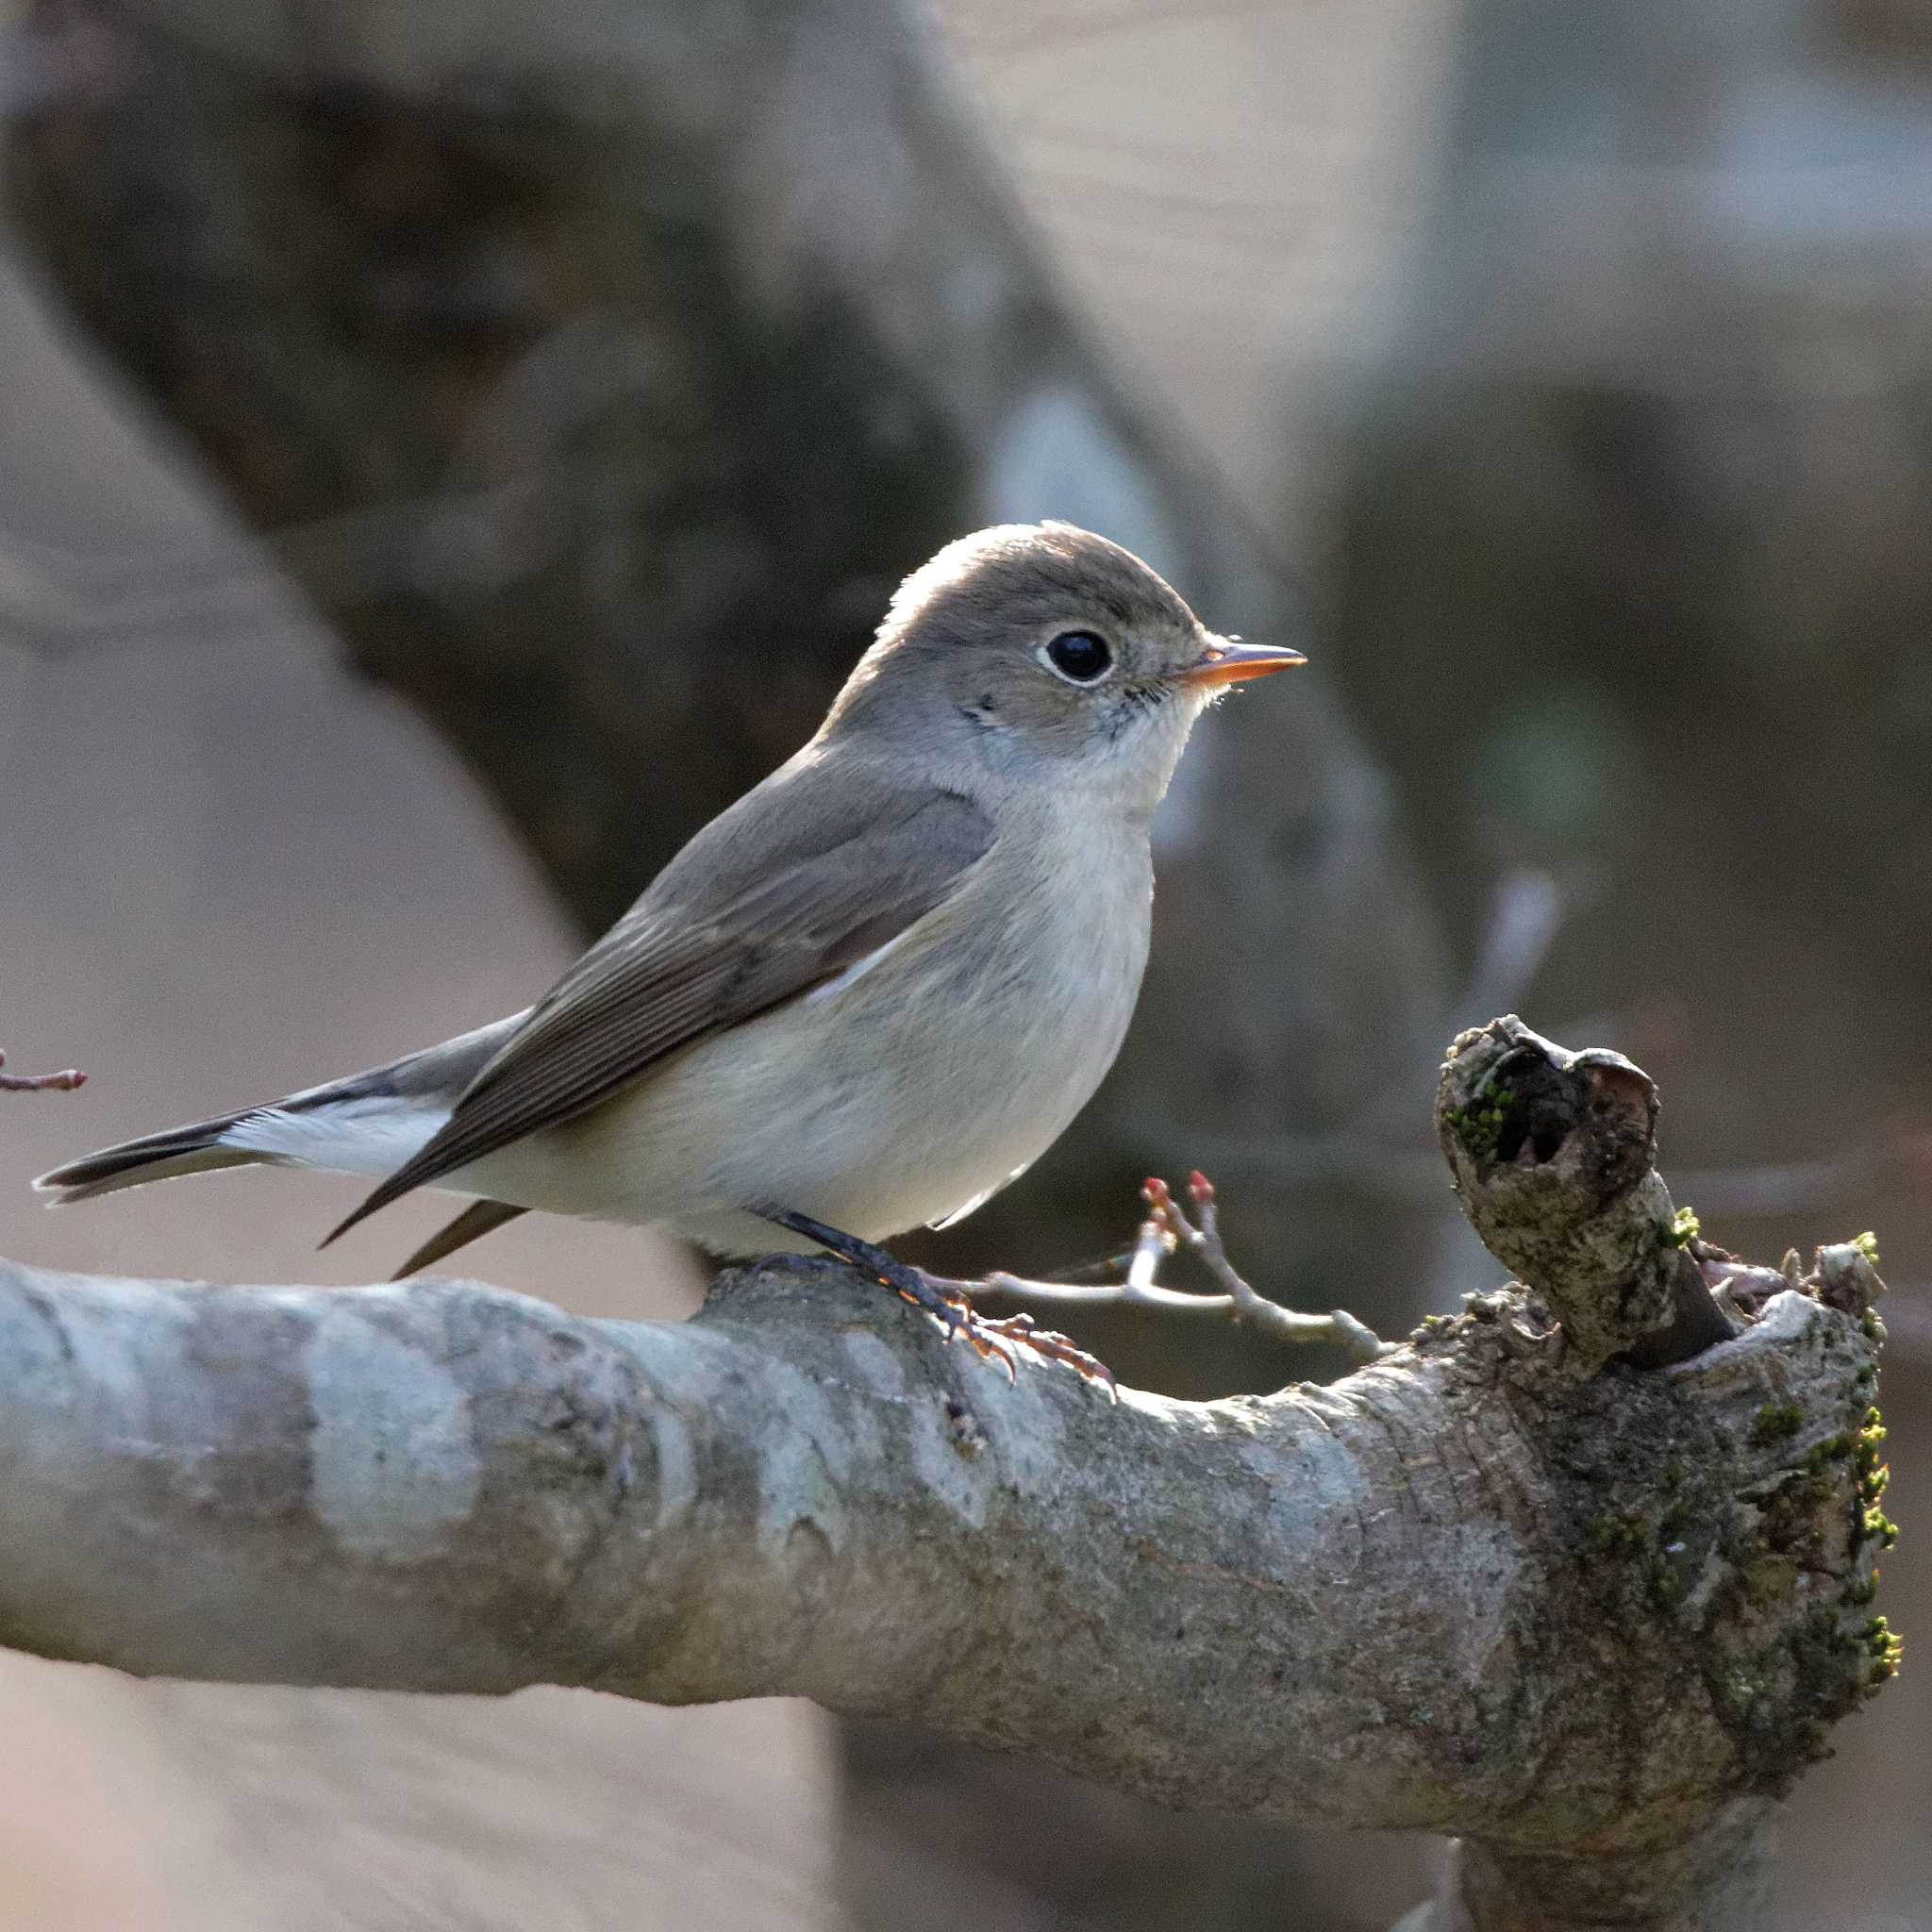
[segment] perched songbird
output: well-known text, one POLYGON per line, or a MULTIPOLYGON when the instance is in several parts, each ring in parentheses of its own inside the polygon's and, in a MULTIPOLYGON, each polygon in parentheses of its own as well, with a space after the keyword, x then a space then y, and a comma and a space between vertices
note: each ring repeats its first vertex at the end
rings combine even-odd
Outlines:
MULTIPOLYGON (((871 1241, 962 1216, 1027 1167, 1069 1125, 1114 1059, 1132 1013, 1148 949, 1152 881, 1149 826, 1197 716, 1232 683, 1303 661, 1299 653, 1211 635, 1163 579, 1124 549, 1070 525, 995 526, 955 542, 907 579, 824 722, 804 749, 691 839, 624 917, 529 1010, 390 1063, 268 1104, 127 1142, 59 1167, 35 1184, 61 1204, 174 1176, 264 1161, 365 1174, 381 1182, 337 1233, 419 1186, 474 1198, 474 1204, 410 1259, 410 1273, 528 1208, 665 1227, 724 1256, 824 1245, 868 1262, 871 1241)), ((886 1266, 880 1278, 931 1307, 886 1266)))

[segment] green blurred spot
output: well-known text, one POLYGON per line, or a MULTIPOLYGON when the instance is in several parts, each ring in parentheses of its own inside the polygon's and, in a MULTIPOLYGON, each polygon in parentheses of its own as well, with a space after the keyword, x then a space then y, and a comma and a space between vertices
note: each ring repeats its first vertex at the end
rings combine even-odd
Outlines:
POLYGON ((1541 855, 1574 857, 1597 852, 1610 842, 1639 796, 1635 739, 1621 709, 1604 691, 1589 684, 1570 683, 1505 696, 1478 735, 1464 784, 1471 811, 1541 855))

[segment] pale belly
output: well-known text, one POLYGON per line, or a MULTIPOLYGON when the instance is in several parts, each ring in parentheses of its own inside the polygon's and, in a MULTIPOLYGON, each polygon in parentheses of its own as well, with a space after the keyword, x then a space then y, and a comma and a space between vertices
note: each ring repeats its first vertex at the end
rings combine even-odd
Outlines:
POLYGON ((913 932, 847 986, 788 1005, 676 1056, 635 1087, 580 1120, 533 1137, 451 1177, 451 1186, 521 1205, 597 1219, 663 1224, 722 1255, 810 1246, 746 1210, 789 1208, 875 1241, 954 1214, 1036 1159, 1065 1130, 1111 1064, 1130 1018, 1147 952, 1149 886, 1144 853, 1111 878, 1088 876, 1074 907, 1058 900, 1050 919, 991 923, 962 903, 941 914, 966 925, 913 932))

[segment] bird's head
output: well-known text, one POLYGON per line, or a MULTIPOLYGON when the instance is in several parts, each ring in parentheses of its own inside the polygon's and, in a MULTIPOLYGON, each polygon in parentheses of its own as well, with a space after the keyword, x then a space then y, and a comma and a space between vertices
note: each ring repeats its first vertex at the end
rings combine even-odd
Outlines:
POLYGON ((992 772, 1117 793, 1127 808, 1150 810, 1165 790, 1195 718, 1236 683, 1305 661, 1293 649, 1248 644, 1209 632, 1164 579, 1124 547, 1072 525, 1052 523, 991 527, 953 542, 905 580, 827 721, 826 732, 886 731, 899 743, 928 744, 937 759, 978 761, 992 772))

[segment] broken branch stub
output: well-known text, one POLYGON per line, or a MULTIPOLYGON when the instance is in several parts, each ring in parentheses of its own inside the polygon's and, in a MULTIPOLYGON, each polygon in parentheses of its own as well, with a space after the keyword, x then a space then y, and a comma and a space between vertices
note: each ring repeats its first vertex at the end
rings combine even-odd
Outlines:
POLYGON ((1620 1054, 1603 1048, 1569 1052, 1507 1015, 1457 1036, 1442 1067, 1435 1108, 1439 1137, 1465 1211, 1485 1245, 1541 1300, 1564 1331, 1575 1372, 1585 1374, 1626 1351, 1643 1367, 1686 1358, 1735 1333, 1678 1239, 1670 1193, 1654 1165, 1658 1096, 1648 1075, 1620 1054))

